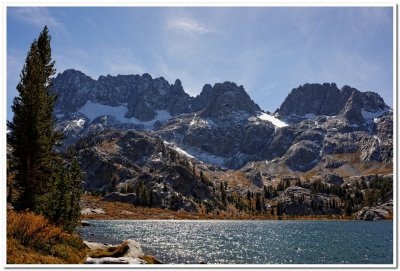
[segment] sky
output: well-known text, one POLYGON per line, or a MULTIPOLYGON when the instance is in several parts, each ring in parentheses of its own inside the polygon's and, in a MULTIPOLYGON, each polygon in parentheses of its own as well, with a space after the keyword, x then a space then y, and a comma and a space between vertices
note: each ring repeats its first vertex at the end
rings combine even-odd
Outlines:
POLYGON ((162 76, 172 84, 179 77, 186 92, 192 96, 199 95, 204 84, 231 81, 243 86, 250 96, 263 110, 273 112, 279 107, 292 89, 307 83, 335 82, 339 87, 349 85, 363 91, 378 92, 388 105, 393 107, 393 16, 392 7, 7 7, 7 120, 12 117, 10 106, 17 92, 16 88, 26 55, 33 40, 37 38, 44 25, 48 26, 52 39, 52 52, 58 73, 71 68, 80 70, 94 79, 101 75, 136 74, 149 73, 153 78, 162 76))

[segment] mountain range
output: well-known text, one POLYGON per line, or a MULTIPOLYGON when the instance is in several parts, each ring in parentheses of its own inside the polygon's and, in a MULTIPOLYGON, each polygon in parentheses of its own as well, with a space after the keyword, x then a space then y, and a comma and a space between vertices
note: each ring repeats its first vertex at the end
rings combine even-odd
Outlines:
POLYGON ((174 84, 169 84, 163 77, 153 79, 149 74, 137 75, 100 76, 96 81, 77 70, 66 70, 54 79, 53 88, 58 96, 56 111, 58 122, 58 128, 66 134, 65 147, 88 135, 111 128, 122 130, 147 130, 182 149, 200 161, 237 170, 249 162, 262 160, 280 162, 295 171, 307 171, 322 161, 326 160, 329 155, 343 153, 358 153, 359 162, 390 162, 392 155, 392 111, 378 94, 373 92, 363 92, 345 85, 340 89, 334 84, 305 84, 292 90, 280 107, 273 114, 264 112, 249 96, 243 87, 231 82, 218 83, 213 86, 206 84, 198 96, 192 97, 185 93, 178 78, 174 84))
POLYGON ((64 144, 59 150, 77 158, 85 174, 84 188, 89 191, 110 192, 103 200, 120 201, 146 206, 149 202, 154 206, 176 210, 196 211, 217 209, 226 210, 226 200, 239 209, 249 203, 243 203, 246 193, 257 194, 270 189, 283 189, 284 194, 276 194, 270 203, 287 202, 286 213, 307 214, 318 212, 335 213, 340 209, 329 209, 332 202, 341 202, 343 208, 345 199, 331 194, 310 194, 312 183, 319 180, 327 184, 337 185, 350 184, 348 193, 354 196, 353 181, 369 180, 377 174, 389 174, 393 172, 393 111, 377 93, 360 91, 349 86, 337 87, 335 83, 305 84, 293 89, 274 113, 264 111, 252 100, 243 87, 231 82, 217 83, 213 85, 206 84, 199 95, 192 97, 185 92, 179 79, 171 84, 163 78, 152 78, 149 74, 137 75, 100 76, 96 81, 78 70, 67 70, 53 78, 52 90, 58 95, 55 111, 57 119, 56 128, 65 134, 64 144), (308 199, 308 203, 292 209, 292 202, 295 197, 308 199), (320 203, 320 209, 314 210, 316 200, 320 203))

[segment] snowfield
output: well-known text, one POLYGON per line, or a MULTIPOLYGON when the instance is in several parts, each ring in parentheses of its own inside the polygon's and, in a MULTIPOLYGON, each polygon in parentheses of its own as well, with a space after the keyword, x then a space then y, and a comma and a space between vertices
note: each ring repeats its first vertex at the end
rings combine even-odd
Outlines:
POLYGON ((114 106, 104 105, 98 103, 94 103, 88 100, 85 105, 81 108, 80 108, 78 112, 82 113, 92 121, 97 117, 109 115, 115 117, 119 122, 124 123, 129 123, 139 125, 143 125, 147 129, 152 129, 154 125, 157 121, 164 121, 169 120, 172 116, 168 111, 162 110, 156 110, 157 114, 153 120, 145 122, 139 120, 133 117, 131 118, 126 118, 125 115, 128 111, 127 105, 114 106))
POLYGON ((266 113, 262 113, 262 114, 258 116, 259 119, 268 121, 272 123, 274 125, 279 128, 283 127, 288 126, 288 124, 273 116, 266 113))
POLYGON ((195 157, 191 155, 182 149, 176 146, 174 143, 169 143, 171 142, 164 141, 164 144, 172 148, 178 152, 179 153, 190 158, 193 158, 194 160, 195 157))
POLYGON ((378 118, 385 114, 386 112, 387 114, 387 110, 383 110, 375 112, 370 112, 363 109, 362 108, 362 112, 361 113, 364 119, 371 119, 378 118))

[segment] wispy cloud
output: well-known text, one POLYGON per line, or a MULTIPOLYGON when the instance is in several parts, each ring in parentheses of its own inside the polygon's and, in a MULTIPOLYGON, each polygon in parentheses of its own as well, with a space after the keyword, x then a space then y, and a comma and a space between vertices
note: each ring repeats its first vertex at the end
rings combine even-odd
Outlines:
POLYGON ((46 25, 50 26, 54 28, 60 28, 64 25, 53 16, 48 8, 40 7, 13 7, 8 9, 8 15, 17 20, 23 21, 29 24, 36 26, 41 26, 46 25))
POLYGON ((191 33, 196 33, 200 34, 211 33, 216 32, 216 30, 197 21, 191 18, 185 17, 187 18, 176 18, 170 19, 167 23, 167 29, 170 30, 176 30, 183 31, 191 33))

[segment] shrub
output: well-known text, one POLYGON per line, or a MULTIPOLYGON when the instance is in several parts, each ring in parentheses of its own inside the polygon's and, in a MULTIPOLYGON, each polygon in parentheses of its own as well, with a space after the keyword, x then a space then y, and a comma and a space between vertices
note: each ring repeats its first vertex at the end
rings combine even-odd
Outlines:
POLYGON ((31 212, 18 213, 11 211, 7 215, 7 263, 12 264, 28 264, 32 263, 39 264, 62 264, 73 263, 78 264, 84 261, 87 248, 78 235, 65 232, 62 228, 52 225, 44 216, 35 214, 31 212))

